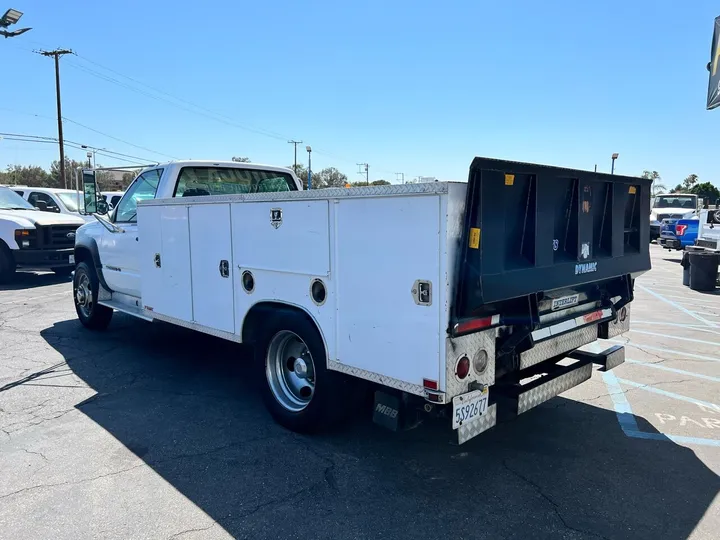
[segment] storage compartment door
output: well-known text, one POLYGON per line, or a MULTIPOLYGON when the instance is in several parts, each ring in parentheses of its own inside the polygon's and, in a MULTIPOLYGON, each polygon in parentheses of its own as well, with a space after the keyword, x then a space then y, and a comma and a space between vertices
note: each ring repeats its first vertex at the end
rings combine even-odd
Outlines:
POLYGON ((202 204, 189 206, 192 282, 193 318, 196 323, 212 328, 232 333, 234 328, 233 271, 230 208, 229 204, 202 204))
MULTIPOLYGON (((154 310, 162 304, 163 294, 163 281, 162 268, 156 264, 156 258, 162 258, 162 245, 161 226, 162 206, 141 206, 138 211, 138 231, 137 236, 138 240, 139 264, 142 304, 154 310)), ((115 233, 119 235, 128 233, 115 233)))
POLYGON ((162 256, 161 260, 163 281, 159 288, 162 294, 162 298, 155 307, 155 311, 165 315, 186 321, 192 321, 192 298, 188 212, 188 207, 174 205, 161 207, 162 256))

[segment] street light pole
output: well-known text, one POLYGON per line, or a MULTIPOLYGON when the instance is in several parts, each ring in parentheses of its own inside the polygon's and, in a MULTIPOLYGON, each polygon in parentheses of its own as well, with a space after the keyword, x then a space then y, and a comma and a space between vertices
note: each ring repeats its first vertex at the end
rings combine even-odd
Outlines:
POLYGON ((291 140, 287 142, 294 145, 294 171, 297 175, 297 145, 302 143, 302 141, 299 141, 291 140))
POLYGON ((614 174, 614 168, 615 160, 618 158, 619 154, 617 153, 613 153, 611 157, 612 157, 611 174, 614 174))
POLYGON ((311 153, 312 151, 311 146, 307 145, 306 149, 308 153, 308 179, 307 186, 308 190, 312 190, 312 179, 311 158, 311 153))

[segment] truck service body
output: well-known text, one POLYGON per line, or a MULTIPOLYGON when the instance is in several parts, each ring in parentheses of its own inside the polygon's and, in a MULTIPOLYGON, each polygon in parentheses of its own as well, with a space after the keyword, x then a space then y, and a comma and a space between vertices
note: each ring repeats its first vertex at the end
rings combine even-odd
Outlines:
POLYGON ((258 381, 267 407, 277 422, 296 431, 313 431, 340 420, 361 380, 376 384, 374 416, 378 423, 396 428, 408 407, 448 416, 460 444, 506 419, 522 413, 591 377, 593 362, 609 370, 624 361, 624 350, 617 345, 598 355, 579 351, 579 347, 628 331, 634 279, 649 269, 650 180, 482 158, 472 161, 468 183, 443 182, 305 191, 292 170, 245 163, 221 162, 174 162, 145 170, 132 184, 109 217, 79 228, 75 246, 74 300, 81 322, 92 329, 106 328, 114 309, 148 320, 155 319, 254 346, 258 381))

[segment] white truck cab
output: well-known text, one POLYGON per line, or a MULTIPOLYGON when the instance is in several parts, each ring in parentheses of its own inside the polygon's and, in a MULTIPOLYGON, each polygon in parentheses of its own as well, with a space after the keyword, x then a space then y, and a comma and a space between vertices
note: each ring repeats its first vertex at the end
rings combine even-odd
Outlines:
POLYGON ((14 191, 6 187, 0 187, 0 282, 11 281, 16 269, 37 270, 50 270, 60 275, 68 275, 74 270, 74 243, 77 229, 86 222, 78 216, 40 211, 14 191))
POLYGON ((660 238, 661 227, 663 219, 688 219, 698 214, 702 207, 702 202, 697 195, 693 194, 680 193, 678 194, 660 194, 652 198, 650 218, 650 241, 660 238))
POLYGON ((20 195, 33 206, 41 211, 59 214, 71 215, 82 218, 85 221, 94 221, 93 216, 82 214, 82 194, 75 190, 41 187, 12 186, 11 189, 20 195))

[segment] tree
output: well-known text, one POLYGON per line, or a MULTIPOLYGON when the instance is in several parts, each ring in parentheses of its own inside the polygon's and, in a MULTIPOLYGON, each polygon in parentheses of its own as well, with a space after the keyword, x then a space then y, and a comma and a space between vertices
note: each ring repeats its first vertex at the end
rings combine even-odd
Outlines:
POLYGON ((139 171, 133 171, 129 172, 124 172, 121 179, 121 183, 124 189, 127 189, 132 182, 136 177, 138 175, 139 171))
POLYGON ((690 174, 684 179, 682 183, 685 190, 688 190, 692 188, 698 181, 698 175, 694 174, 690 174))
POLYGON ((651 196, 655 196, 667 190, 666 186, 660 183, 661 177, 659 173, 655 171, 644 170, 641 176, 643 178, 650 179, 652 180, 651 187, 651 196))
POLYGON ((245 163, 250 162, 250 159, 247 157, 232 157, 232 161, 234 162, 245 163))
MULTIPOLYGON (((347 182, 348 176, 333 167, 329 167, 322 170, 317 174, 319 182, 318 183, 318 188, 323 187, 344 187, 347 182)), ((313 173, 313 186, 315 183, 316 173, 313 173)))
POLYGON ((681 184, 677 184, 671 191, 671 193, 675 194, 676 193, 682 193, 683 191, 683 187, 681 184))
POLYGON ((720 190, 708 181, 703 183, 695 184, 689 191, 694 194, 698 195, 702 199, 707 199, 709 204, 715 204, 715 202, 720 196, 720 190))
MULTIPOLYGON (((65 170, 67 185, 68 188, 74 188, 75 182, 75 177, 77 169, 86 166, 85 162, 81 162, 65 158, 65 170)), ((59 160, 56 160, 51 163, 50 172, 50 180, 51 184, 47 187, 52 187, 61 188, 65 187, 60 177, 60 167, 59 160)))
POLYGON ((6 173, 0 173, 0 183, 11 185, 22 185, 34 187, 51 187, 49 174, 41 167, 37 166, 25 166, 15 165, 13 166, 8 166, 6 173))
POLYGON ((383 179, 379 179, 379 180, 372 181, 370 184, 374 186, 386 185, 390 185, 391 184, 390 182, 383 179))

